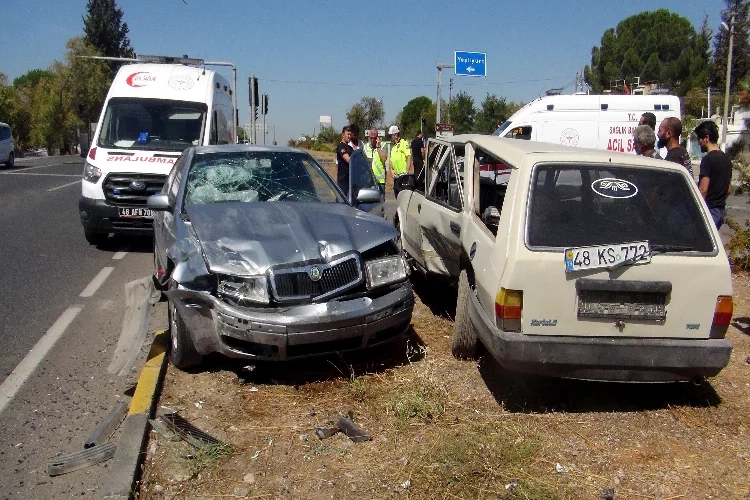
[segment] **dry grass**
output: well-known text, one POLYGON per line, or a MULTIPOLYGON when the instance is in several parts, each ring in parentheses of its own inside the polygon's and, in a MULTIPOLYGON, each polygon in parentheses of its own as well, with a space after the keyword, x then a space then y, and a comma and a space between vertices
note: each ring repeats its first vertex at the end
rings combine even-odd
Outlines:
POLYGON ((257 365, 252 374, 218 359, 201 373, 189 374, 169 368, 161 403, 177 408, 194 424, 230 444, 234 454, 217 458, 197 470, 180 457, 181 448, 152 434, 139 498, 387 498, 400 496, 418 498, 599 498, 604 488, 615 488, 615 498, 749 498, 750 456, 750 365, 745 360, 750 354, 750 279, 735 276, 735 321, 729 336, 735 347, 729 367, 704 386, 599 384, 506 374, 488 356, 476 362, 460 362, 450 357, 450 338, 456 291, 414 280, 418 298, 413 320, 413 331, 407 341, 359 355, 283 365, 257 365), (313 433, 314 426, 324 426, 352 410, 356 423, 372 435, 373 441, 354 444, 341 433, 320 442, 313 433), (241 386, 238 374, 249 379, 241 386), (556 472, 558 462, 567 472, 556 472))

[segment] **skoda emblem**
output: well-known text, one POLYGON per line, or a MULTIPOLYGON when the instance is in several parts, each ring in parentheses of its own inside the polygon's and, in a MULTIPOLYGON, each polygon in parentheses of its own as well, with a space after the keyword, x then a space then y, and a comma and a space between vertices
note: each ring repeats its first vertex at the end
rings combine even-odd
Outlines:
POLYGON ((601 196, 608 198, 618 198, 622 199, 626 198, 630 198, 634 196, 638 193, 638 189, 636 185, 626 180, 614 178, 603 178, 595 181, 590 185, 593 191, 601 196))
POLYGON ((129 189, 133 191, 142 191, 146 189, 146 185, 144 182, 140 181, 134 181, 129 184, 129 189))
POLYGON ((313 281, 318 281, 320 280, 322 275, 320 267, 314 266, 310 269, 309 273, 310 277, 313 281))

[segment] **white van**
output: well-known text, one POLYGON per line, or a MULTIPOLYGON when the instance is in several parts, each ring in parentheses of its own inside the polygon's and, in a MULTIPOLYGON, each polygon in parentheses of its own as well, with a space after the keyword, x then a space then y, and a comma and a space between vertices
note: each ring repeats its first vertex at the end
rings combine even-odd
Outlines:
POLYGON ((670 95, 559 95, 542 97, 528 103, 514 114, 491 135, 503 137, 521 139, 578 147, 634 153, 633 132, 644 112, 655 113, 657 126, 664 118, 671 117, 681 118, 679 97, 670 95))
POLYGON ((232 89, 228 81, 215 71, 187 64, 201 61, 192 59, 163 58, 170 63, 135 63, 121 67, 114 79, 106 98, 85 162, 79 208, 81 221, 87 242, 98 245, 111 233, 148 234, 152 232, 153 213, 146 207, 147 197, 160 191, 173 165, 184 149, 198 145, 234 144, 236 135, 236 113, 233 103, 232 89))

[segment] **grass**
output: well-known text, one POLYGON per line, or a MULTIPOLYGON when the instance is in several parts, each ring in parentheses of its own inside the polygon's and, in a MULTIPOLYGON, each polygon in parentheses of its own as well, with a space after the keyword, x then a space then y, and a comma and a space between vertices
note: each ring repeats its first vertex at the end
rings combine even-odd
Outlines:
POLYGON ((225 443, 218 443, 204 446, 196 450, 190 462, 191 473, 196 476, 203 471, 210 468, 216 468, 222 460, 232 456, 233 452, 232 447, 225 443))

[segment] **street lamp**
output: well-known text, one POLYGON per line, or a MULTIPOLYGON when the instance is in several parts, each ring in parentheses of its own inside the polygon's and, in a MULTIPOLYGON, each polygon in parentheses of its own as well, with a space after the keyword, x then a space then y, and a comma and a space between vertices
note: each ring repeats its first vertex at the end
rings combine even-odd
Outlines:
POLYGON ((731 68, 732 62, 733 42, 735 19, 735 12, 731 12, 730 25, 728 26, 722 22, 722 27, 729 31, 729 44, 727 61, 726 80, 724 105, 722 125, 722 142, 724 151, 726 151, 727 137, 727 127, 730 91, 731 68))
POLYGON ((437 66, 438 73, 437 78, 437 98, 436 119, 436 123, 440 123, 441 113, 441 81, 442 69, 447 68, 454 68, 454 64, 444 63, 438 63, 437 66))

